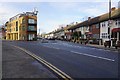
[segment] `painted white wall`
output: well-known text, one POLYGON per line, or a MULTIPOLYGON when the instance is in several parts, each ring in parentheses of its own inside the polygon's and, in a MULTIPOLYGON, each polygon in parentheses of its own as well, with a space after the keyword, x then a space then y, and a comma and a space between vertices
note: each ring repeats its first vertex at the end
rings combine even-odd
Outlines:
POLYGON ((100 25, 100 39, 104 40, 102 41, 104 42, 109 40, 108 37, 108 21, 103 21, 105 22, 101 22, 100 25))
MULTIPOLYGON (((104 42, 110 39, 107 38, 109 37, 103 37, 103 34, 107 33, 106 36, 108 36, 108 26, 109 28, 108 23, 108 21, 103 21, 105 22, 101 22, 100 25, 100 39, 104 40, 102 41, 104 42), (105 24, 105 26, 101 26, 104 25, 105 24)), ((119 20, 120 21, 119 19, 115 19, 117 20, 111 20, 111 24, 110 25, 111 25, 110 29, 112 32, 112 29, 116 28, 120 28, 119 20), (117 21, 117 26, 116 24, 117 21)), ((111 31, 110 34, 111 36, 111 31)))
POLYGON ((85 33, 88 32, 89 32, 89 27, 83 26, 84 27, 80 27, 75 30, 77 31, 81 31, 81 35, 82 34, 84 39, 86 39, 86 37, 85 33))

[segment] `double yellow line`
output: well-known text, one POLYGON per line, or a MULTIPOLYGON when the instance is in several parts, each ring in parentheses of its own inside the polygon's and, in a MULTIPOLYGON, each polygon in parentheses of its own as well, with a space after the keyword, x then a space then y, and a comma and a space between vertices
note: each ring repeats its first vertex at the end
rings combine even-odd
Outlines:
POLYGON ((71 77, 56 67, 51 64, 40 57, 29 51, 23 48, 17 46, 11 45, 25 52, 32 57, 46 66, 58 75, 65 80, 73 80, 71 77))

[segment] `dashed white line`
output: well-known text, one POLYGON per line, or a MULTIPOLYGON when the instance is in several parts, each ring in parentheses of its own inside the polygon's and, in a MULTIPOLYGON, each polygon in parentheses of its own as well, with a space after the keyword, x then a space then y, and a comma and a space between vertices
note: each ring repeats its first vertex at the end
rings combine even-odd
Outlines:
POLYGON ((56 47, 45 46, 46 47, 56 49, 61 49, 56 47))
POLYGON ((57 48, 53 47, 55 49, 59 49, 61 48, 57 48))
POLYGON ((103 57, 92 55, 84 53, 77 52, 75 51, 70 51, 73 53, 79 54, 92 57, 102 59, 110 61, 115 61, 115 60, 103 57))

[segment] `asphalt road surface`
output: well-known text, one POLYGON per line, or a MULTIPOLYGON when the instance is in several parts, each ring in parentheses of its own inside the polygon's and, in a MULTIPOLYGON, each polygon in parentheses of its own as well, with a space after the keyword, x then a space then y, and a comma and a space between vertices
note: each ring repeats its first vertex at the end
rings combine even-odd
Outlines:
POLYGON ((59 69, 69 75, 70 77, 75 78, 118 78, 118 58, 119 60, 118 56, 119 56, 118 52, 116 52, 108 50, 100 49, 92 47, 91 47, 84 45, 77 44, 69 42, 59 41, 50 41, 47 43, 42 43, 39 41, 7 41, 3 41, 6 42, 8 44, 10 44, 18 46, 26 49, 47 61, 58 68, 59 69))

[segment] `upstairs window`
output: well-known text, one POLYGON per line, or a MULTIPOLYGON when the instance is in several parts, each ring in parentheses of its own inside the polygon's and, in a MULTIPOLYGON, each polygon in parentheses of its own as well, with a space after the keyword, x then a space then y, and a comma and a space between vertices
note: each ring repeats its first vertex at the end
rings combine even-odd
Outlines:
POLYGON ((25 26, 22 26, 22 30, 25 31, 25 26))
POLYGON ((115 22, 116 26, 117 24, 117 19, 115 22))
POLYGON ((18 20, 16 23, 16 31, 18 31, 18 20))
POLYGON ((99 24, 96 24, 96 28, 99 28, 99 24))
POLYGON ((32 30, 30 31, 35 30, 35 26, 28 26, 28 30, 32 30))
POLYGON ((30 23, 34 24, 35 22, 35 20, 33 19, 28 19, 28 23, 30 23))
POLYGON ((25 23, 25 19, 23 17, 22 22, 23 23, 25 23))
POLYGON ((120 26, 120 21, 118 21, 118 25, 120 26))

